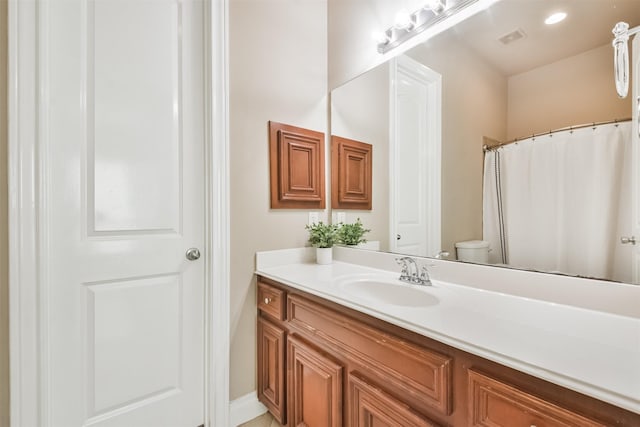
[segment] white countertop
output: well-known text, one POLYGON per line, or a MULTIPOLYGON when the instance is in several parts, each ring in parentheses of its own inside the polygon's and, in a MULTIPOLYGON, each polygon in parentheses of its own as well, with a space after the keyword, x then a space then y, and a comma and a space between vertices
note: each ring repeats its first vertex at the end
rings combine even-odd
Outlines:
MULTIPOLYGON (((640 414, 640 318, 636 317, 553 302, 553 297, 543 300, 465 285, 454 284, 436 276, 432 286, 422 289, 439 300, 436 304, 424 307, 401 306, 369 299, 347 291, 342 286, 343 278, 374 275, 392 280, 398 277, 398 272, 338 261, 326 266, 318 265, 303 256, 280 256, 278 262, 261 262, 259 253, 256 273, 297 289, 316 295, 460 349, 640 414)), ((635 289, 624 289, 626 299, 640 295, 635 289)), ((455 263, 447 263, 447 269, 456 268, 455 263)), ((284 251, 263 252, 274 259, 271 254, 284 251)), ((498 280, 501 273, 490 271, 498 280)), ((555 284, 560 295, 562 285, 555 284)))

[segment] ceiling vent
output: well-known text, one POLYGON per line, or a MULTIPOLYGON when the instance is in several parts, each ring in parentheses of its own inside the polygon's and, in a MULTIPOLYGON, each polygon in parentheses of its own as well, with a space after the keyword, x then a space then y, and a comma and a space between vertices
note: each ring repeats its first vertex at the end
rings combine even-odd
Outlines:
POLYGON ((504 35, 498 39, 502 44, 507 45, 519 40, 526 38, 526 33, 521 29, 517 29, 515 30, 510 32, 504 35))

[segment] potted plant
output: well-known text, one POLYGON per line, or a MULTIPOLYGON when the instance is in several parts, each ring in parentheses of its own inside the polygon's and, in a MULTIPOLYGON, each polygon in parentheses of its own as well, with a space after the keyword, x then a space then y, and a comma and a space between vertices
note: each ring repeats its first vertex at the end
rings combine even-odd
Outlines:
POLYGON ((367 241, 363 237, 365 234, 371 231, 370 229, 365 229, 359 217, 356 222, 351 224, 342 224, 338 231, 338 241, 344 245, 353 246, 357 245, 361 243, 365 243, 367 241))
POLYGON ((304 226, 309 232, 309 241, 312 246, 316 248, 316 260, 318 264, 332 264, 332 248, 335 243, 337 243, 337 238, 338 226, 336 225, 324 224, 321 220, 320 222, 304 226))

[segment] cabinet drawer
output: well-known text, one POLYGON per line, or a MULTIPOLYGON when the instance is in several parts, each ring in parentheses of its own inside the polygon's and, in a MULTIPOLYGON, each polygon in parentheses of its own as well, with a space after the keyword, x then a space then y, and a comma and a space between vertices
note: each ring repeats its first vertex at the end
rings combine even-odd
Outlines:
POLYGON ((258 309, 267 314, 268 314, 278 320, 284 320, 285 316, 285 293, 284 291, 259 280, 258 283, 257 297, 258 309))
POLYGON ((469 414, 471 426, 503 427, 565 427, 569 426, 582 427, 593 427, 597 426, 604 427, 604 425, 525 392, 517 388, 474 371, 469 370, 469 414))

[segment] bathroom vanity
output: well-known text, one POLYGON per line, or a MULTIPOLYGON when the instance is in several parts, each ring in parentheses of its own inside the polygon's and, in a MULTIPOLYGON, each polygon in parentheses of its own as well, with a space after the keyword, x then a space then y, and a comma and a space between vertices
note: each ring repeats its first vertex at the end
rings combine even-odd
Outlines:
MULTIPOLYGON (((396 272, 338 261, 328 266, 316 265, 300 253, 291 259, 292 252, 274 251, 258 262, 257 302, 258 306, 258 396, 278 421, 287 426, 537 426, 640 426, 639 371, 628 358, 637 356, 640 322, 638 318, 614 315, 606 325, 607 313, 450 283, 438 279, 446 270, 446 264, 434 265, 434 286, 422 289, 395 281, 396 272), (606 327, 626 328, 631 343, 622 343, 609 354, 606 327), (589 324, 589 316, 604 329, 591 328, 593 340, 584 340, 578 328, 574 337, 564 334, 566 324, 589 324), (555 331, 547 326, 559 320, 558 314, 565 320, 555 331), (583 353, 600 342, 601 348, 591 355, 583 353)), ((376 266, 393 266, 391 254, 376 254, 376 266)), ((348 259, 348 250, 338 249, 337 259, 348 259)))

